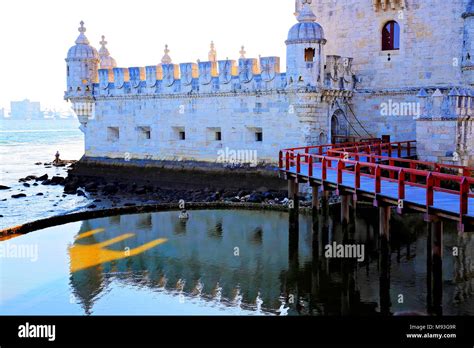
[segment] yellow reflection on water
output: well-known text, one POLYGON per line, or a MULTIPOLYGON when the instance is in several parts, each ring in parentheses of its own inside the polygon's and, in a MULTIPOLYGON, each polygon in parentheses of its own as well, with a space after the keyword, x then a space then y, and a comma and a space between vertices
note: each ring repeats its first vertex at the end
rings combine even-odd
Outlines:
MULTIPOLYGON (((136 235, 133 233, 127 233, 122 235, 100 243, 84 245, 78 244, 73 244, 69 249, 71 264, 70 263, 71 272, 76 272, 108 262, 135 256, 140 254, 156 246, 166 242, 167 238, 156 239, 133 249, 118 251, 106 249, 109 246, 131 238, 136 235)), ((104 229, 96 229, 78 235, 75 239, 77 241, 91 236, 98 233, 104 232, 104 229)))

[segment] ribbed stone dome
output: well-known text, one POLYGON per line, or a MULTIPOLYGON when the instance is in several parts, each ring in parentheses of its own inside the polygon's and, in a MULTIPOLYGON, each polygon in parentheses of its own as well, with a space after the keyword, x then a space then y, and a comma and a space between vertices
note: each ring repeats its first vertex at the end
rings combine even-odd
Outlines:
POLYGON ((99 59, 99 55, 97 51, 94 47, 90 46, 90 44, 87 38, 84 33, 85 33, 86 29, 84 26, 84 22, 81 21, 81 27, 77 30, 79 30, 80 34, 76 41, 75 40, 76 45, 70 48, 68 52, 67 59, 99 59))
POLYGON ((298 15, 297 19, 299 23, 295 24, 290 30, 288 36, 287 44, 292 43, 307 42, 311 43, 316 42, 326 41, 323 28, 320 24, 316 22, 316 17, 312 10, 310 6, 311 2, 312 1, 306 0, 303 3, 303 7, 298 15))
POLYGON ((287 43, 295 42, 308 41, 314 42, 315 41, 321 41, 325 40, 324 30, 321 25, 315 22, 302 22, 294 25, 290 30, 288 35, 288 39, 287 43))

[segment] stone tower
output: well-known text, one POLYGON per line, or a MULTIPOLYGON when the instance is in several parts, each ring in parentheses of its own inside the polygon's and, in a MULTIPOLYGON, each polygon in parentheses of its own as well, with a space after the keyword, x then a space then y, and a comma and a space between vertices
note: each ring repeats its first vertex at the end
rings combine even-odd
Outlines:
POLYGON ((464 21, 463 53, 462 68, 463 73, 466 83, 474 86, 474 43, 473 45, 474 37, 474 0, 470 0, 466 11, 463 15, 464 21))
POLYGON ((81 124, 81 129, 86 126, 88 121, 93 115, 93 84, 98 82, 98 73, 100 58, 98 51, 90 45, 89 41, 85 35, 86 29, 82 20, 78 29, 80 33, 76 41, 74 46, 69 49, 66 60, 67 66, 67 90, 65 94, 65 99, 72 102, 73 108, 81 124))
POLYGON ((305 86, 320 87, 323 85, 324 57, 324 46, 326 42, 323 28, 316 21, 316 17, 310 6, 312 0, 302 0, 302 8, 297 17, 298 22, 290 29, 286 43, 287 47, 287 76, 289 87, 296 86, 302 87, 305 86))

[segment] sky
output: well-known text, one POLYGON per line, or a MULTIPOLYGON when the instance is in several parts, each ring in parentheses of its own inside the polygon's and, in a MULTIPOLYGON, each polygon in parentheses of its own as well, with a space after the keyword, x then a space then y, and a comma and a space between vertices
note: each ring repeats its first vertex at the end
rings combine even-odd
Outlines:
POLYGON ((105 35, 110 53, 116 60, 119 67, 144 66, 158 64, 163 56, 164 45, 168 43, 173 63, 194 62, 199 59, 206 61, 211 40, 215 42, 218 59, 238 59, 241 45, 245 45, 248 59, 260 56, 281 56, 281 70, 285 71, 286 37, 289 29, 296 21, 294 16, 295 0, 86 0, 25 0, 5 1, 1 0, 0 5, 0 74, 0 108, 10 109, 10 101, 28 99, 41 102, 42 108, 49 107, 66 109, 68 105, 62 100, 66 86, 66 57, 68 49, 73 46, 78 34, 79 21, 83 20, 87 29, 86 36, 95 48, 100 49, 101 35, 105 35))

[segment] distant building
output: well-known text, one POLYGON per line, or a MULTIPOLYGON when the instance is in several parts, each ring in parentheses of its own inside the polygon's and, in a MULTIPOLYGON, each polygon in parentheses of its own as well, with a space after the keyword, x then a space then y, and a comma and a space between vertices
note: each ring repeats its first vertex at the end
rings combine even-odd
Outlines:
POLYGON ((40 102, 32 102, 26 99, 22 101, 12 101, 11 104, 11 115, 10 113, 12 119, 43 119, 43 114, 41 110, 40 102))
POLYGON ((5 112, 4 108, 0 108, 0 118, 4 118, 5 116, 5 112))

